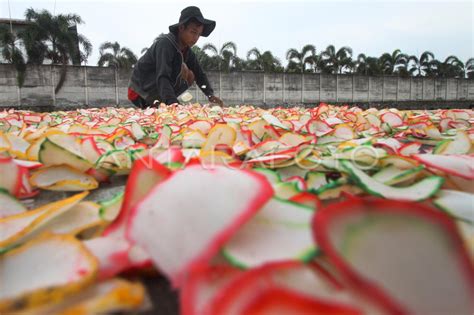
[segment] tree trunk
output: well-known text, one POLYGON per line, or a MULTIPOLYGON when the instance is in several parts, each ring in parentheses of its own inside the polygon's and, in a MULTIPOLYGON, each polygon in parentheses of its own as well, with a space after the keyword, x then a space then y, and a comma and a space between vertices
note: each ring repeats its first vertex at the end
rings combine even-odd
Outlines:
POLYGON ((66 78, 67 68, 67 59, 65 55, 63 55, 62 59, 62 64, 60 72, 60 76, 57 84, 55 88, 55 94, 59 93, 58 92, 62 87, 64 83, 66 78))
POLYGON ((52 62, 53 64, 57 64, 58 62, 58 60, 56 60, 56 46, 54 38, 52 41, 52 62))

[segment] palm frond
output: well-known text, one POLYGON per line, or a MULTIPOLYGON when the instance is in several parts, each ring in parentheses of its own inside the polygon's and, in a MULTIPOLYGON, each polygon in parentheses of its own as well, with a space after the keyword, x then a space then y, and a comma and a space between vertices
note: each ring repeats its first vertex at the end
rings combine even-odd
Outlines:
POLYGON ((289 61, 293 59, 300 59, 299 54, 298 50, 297 50, 293 48, 289 49, 286 53, 286 59, 289 61))
POLYGON ((247 56, 246 56, 248 60, 251 59, 252 56, 255 56, 255 59, 259 59, 261 58, 261 54, 258 48, 255 47, 251 49, 247 52, 247 56))
POLYGON ((116 59, 114 55, 110 53, 103 53, 105 54, 101 55, 98 61, 98 65, 99 67, 116 65, 116 59))
POLYGON ((222 46, 219 53, 222 56, 224 52, 224 51, 228 51, 231 50, 233 55, 237 55, 237 46, 234 42, 230 41, 226 42, 222 45, 222 46))
POLYGON ((211 51, 214 55, 218 55, 218 51, 215 45, 214 45, 210 43, 207 43, 202 46, 202 51, 206 52, 207 51, 211 51))

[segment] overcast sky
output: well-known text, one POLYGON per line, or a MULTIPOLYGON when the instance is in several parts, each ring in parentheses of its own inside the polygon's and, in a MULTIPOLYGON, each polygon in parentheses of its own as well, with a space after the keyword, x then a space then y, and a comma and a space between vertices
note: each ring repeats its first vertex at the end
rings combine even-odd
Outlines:
MULTIPOLYGON (((86 36, 93 44, 93 52, 87 64, 96 65, 99 55, 98 47, 105 41, 117 41, 123 46, 130 47, 138 56, 143 48, 149 46, 157 35, 168 30, 168 26, 177 22, 181 9, 189 5, 198 5, 206 18, 216 20, 217 26, 214 32, 207 38, 201 37, 197 45, 210 42, 219 47, 226 41, 232 41, 237 44, 239 57, 245 57, 248 50, 256 46, 261 51, 270 50, 286 65, 285 54, 289 47, 300 49, 306 44, 315 44, 318 53, 330 44, 334 44, 336 48, 347 45, 353 48, 355 58, 360 52, 376 57, 385 52, 391 52, 397 48, 408 54, 420 55, 425 50, 431 50, 437 59, 443 60, 448 56, 453 54, 465 61, 474 55, 474 11, 473 1, 430 1, 426 0, 370 1, 331 1, 327 0, 311 1, 248 1, 242 0, 210 1, 202 0, 193 2, 176 0, 170 1, 144 0, 110 1, 72 1, 68 0, 38 1, 9 0, 12 18, 23 18, 26 8, 43 9, 58 13, 78 13, 86 23, 78 27, 79 32, 86 36)), ((9 18, 8 0, 0 0, 0 17, 9 18)))

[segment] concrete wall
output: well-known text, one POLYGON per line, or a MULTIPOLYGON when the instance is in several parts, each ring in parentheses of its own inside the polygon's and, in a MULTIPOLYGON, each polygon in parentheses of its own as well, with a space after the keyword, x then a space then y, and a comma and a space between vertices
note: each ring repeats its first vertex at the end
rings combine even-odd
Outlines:
MULTIPOLYGON (((274 73, 250 72, 222 73, 210 71, 208 77, 216 95, 220 96, 228 105, 240 104, 271 105, 294 104, 313 104, 321 102, 346 103, 388 103, 393 104, 405 102, 447 102, 466 101, 472 104, 474 100, 474 80, 459 79, 403 78, 392 76, 371 77, 356 75, 337 75, 274 73)), ((25 106, 29 107, 42 106, 70 107, 124 105, 129 104, 127 97, 127 88, 130 75, 130 70, 116 70, 111 68, 68 66, 66 78, 63 86, 58 93, 53 92, 61 72, 61 66, 28 66, 24 86, 20 89, 17 85, 15 69, 10 65, 0 63, 0 107, 25 106)), ((203 102, 207 100, 205 95, 194 85, 190 90, 196 102, 203 102)))

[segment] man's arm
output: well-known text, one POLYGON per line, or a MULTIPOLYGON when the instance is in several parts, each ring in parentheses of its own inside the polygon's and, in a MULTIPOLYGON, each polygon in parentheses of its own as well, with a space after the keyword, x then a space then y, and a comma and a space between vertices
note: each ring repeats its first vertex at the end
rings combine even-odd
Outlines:
POLYGON ((173 58, 175 54, 175 48, 169 41, 165 40, 159 40, 155 45, 155 55, 156 71, 157 75, 156 79, 156 83, 159 100, 169 105, 178 102, 177 97, 175 94, 171 81, 172 73, 172 66, 173 58))

